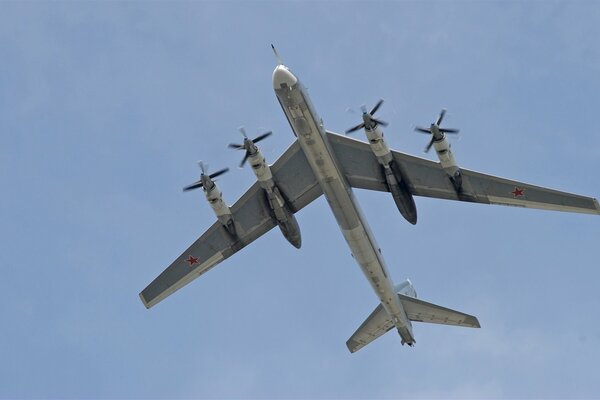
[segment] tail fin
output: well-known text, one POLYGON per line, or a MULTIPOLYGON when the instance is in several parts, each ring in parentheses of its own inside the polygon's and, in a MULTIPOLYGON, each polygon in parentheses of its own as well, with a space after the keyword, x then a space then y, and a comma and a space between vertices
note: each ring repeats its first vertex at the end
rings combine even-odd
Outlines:
MULTIPOLYGON (((410 287, 415 296, 398 293, 399 298, 408 318, 412 321, 433 323, 475 328, 480 328, 479 322, 475 316, 470 315, 420 300, 416 298, 416 293, 409 280, 408 283, 398 285, 397 290, 401 288, 410 287)), ((353 353, 370 343, 394 327, 394 323, 380 303, 376 308, 346 343, 349 350, 353 353)))

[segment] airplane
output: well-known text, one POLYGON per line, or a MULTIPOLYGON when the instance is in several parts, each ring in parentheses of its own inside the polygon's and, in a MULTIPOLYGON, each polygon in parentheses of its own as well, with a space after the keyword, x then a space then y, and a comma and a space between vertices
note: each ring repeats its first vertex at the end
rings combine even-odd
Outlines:
POLYGON ((382 254, 355 197, 353 189, 366 189, 390 193, 401 215, 411 224, 417 224, 417 213, 414 196, 580 213, 600 214, 600 205, 596 199, 493 176, 458 167, 444 134, 458 131, 441 127, 445 109, 429 129, 417 127, 417 131, 432 135, 426 150, 435 147, 440 162, 435 162, 389 149, 381 127, 388 125, 374 116, 382 104, 381 99, 370 111, 363 107, 362 122, 346 131, 346 135, 337 134, 326 129, 300 80, 281 60, 276 50, 272 45, 277 61, 272 77, 275 94, 295 136, 295 140, 271 166, 267 164, 256 143, 272 134, 268 132, 250 140, 243 129, 243 144, 229 144, 231 148, 245 151, 241 165, 248 161, 258 180, 230 207, 226 205, 213 178, 225 173, 225 168, 209 175, 201 163, 201 179, 183 190, 202 188, 218 220, 139 294, 145 308, 150 308, 234 254, 276 226, 294 247, 301 248, 301 234, 295 214, 320 196, 324 195, 352 253, 379 300, 379 304, 345 344, 350 352, 354 353, 395 327, 403 344, 413 346, 416 342, 411 322, 424 322, 475 328, 480 328, 479 320, 474 316, 417 299, 417 292, 409 279, 395 286, 382 254), (347 134, 363 129, 369 142, 352 139, 347 134))

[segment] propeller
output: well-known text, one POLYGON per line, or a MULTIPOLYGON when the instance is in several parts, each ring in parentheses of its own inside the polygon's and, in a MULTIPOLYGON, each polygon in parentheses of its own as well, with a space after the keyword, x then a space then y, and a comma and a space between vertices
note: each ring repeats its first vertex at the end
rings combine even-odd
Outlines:
POLYGON ((255 154, 257 150, 255 144, 266 138, 272 134, 272 131, 267 132, 260 135, 253 139, 249 139, 245 131, 244 127, 240 127, 239 129, 244 139, 243 144, 230 143, 227 147, 238 150, 244 150, 246 151, 242 160, 239 166, 243 167, 249 156, 255 154))
MULTIPOLYGON (((183 192, 188 191, 195 189, 204 187, 205 182, 203 181, 207 180, 206 176, 205 167, 208 171, 208 165, 205 165, 202 161, 198 161, 198 164, 201 170, 201 174, 200 179, 196 182, 190 185, 183 188, 183 192)), ((228 172, 229 168, 225 168, 208 175, 208 179, 212 180, 217 177, 227 172, 228 172)))
POLYGON ((380 99, 377 103, 371 110, 370 112, 367 112, 366 106, 364 105, 361 106, 363 122, 345 131, 346 134, 349 134, 363 128, 366 128, 370 130, 374 129, 378 125, 387 126, 388 124, 387 122, 374 118, 373 116, 381 106, 385 100, 380 99))
POLYGON ((420 126, 415 127, 415 131, 427 134, 432 135, 431 140, 423 151, 426 153, 430 150, 433 145, 435 141, 443 139, 445 133, 456 134, 460 131, 458 129, 442 128, 439 126, 442 122, 445 116, 447 109, 442 109, 440 114, 436 122, 431 124, 429 128, 418 127, 420 126))

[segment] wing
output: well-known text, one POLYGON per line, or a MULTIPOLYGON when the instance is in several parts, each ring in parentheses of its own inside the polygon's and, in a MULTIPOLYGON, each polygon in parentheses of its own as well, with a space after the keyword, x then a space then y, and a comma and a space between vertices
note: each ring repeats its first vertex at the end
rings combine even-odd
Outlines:
MULTIPOLYGON (((216 222, 140 293, 140 298, 148 309, 249 244, 276 226, 264 192, 257 181, 231 208, 238 236, 232 237, 220 223, 216 222)), ((287 199, 290 210, 295 213, 321 195, 321 189, 297 141, 296 140, 271 167, 273 177, 283 196, 287 199)))
MULTIPOLYGON (((408 155, 400 152, 392 151, 395 162, 399 166, 413 195, 488 204, 495 204, 580 213, 600 214, 600 206, 596 199, 528 184, 481 173, 461 168, 463 191, 458 195, 448 176, 439 163, 408 155)), ((328 133, 329 140, 351 186, 359 188, 382 191, 389 191, 381 167, 367 143, 330 132, 328 133)))

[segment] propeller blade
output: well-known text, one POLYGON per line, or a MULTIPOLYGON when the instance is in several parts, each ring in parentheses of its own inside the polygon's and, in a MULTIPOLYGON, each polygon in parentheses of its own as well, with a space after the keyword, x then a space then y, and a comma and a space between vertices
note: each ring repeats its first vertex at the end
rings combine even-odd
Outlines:
POLYGON ((246 153, 245 153, 243 158, 239 166, 241 168, 243 167, 247 160, 249 156, 249 154, 246 150, 246 153))
POLYGON ((382 99, 380 99, 376 105, 373 108, 370 112, 370 115, 374 115, 374 114, 380 107, 383 104, 384 100, 382 99))
POLYGON ((229 168, 226 168, 222 169, 209 175, 210 178, 212 179, 217 177, 229 171, 229 168))
POLYGON ((446 133, 455 134, 459 133, 459 129, 439 128, 441 129, 438 129, 442 132, 446 133))
POLYGON ((247 139, 247 135, 245 131, 245 129, 242 125, 240 128, 239 126, 239 130, 244 138, 247 139))
POLYGON ((436 123, 436 124, 438 127, 441 123, 446 113, 446 109, 442 109, 442 110, 438 119, 436 123))
POLYGON ((433 146, 434 142, 434 137, 432 137, 432 138, 427 146, 424 151, 426 153, 428 153, 432 146, 433 146))
POLYGON ((349 134, 365 127, 364 123, 362 123, 360 124, 355 126, 345 131, 346 134, 349 134))
POLYGON ((272 131, 270 131, 265 133, 261 135, 260 135, 251 141, 254 143, 256 143, 264 139, 272 134, 272 131))
POLYGON ((384 126, 384 127, 390 125, 387 122, 383 121, 373 118, 370 119, 379 125, 384 126))
POLYGON ((415 127, 414 129, 415 131, 427 134, 431 134, 431 131, 428 129, 420 127, 415 127))
POLYGON ((239 144, 231 143, 227 146, 230 148, 239 150, 244 149, 244 146, 239 144))
POLYGON ((203 185, 201 181, 198 181, 190 185, 183 188, 183 190, 184 192, 203 187, 203 185))

